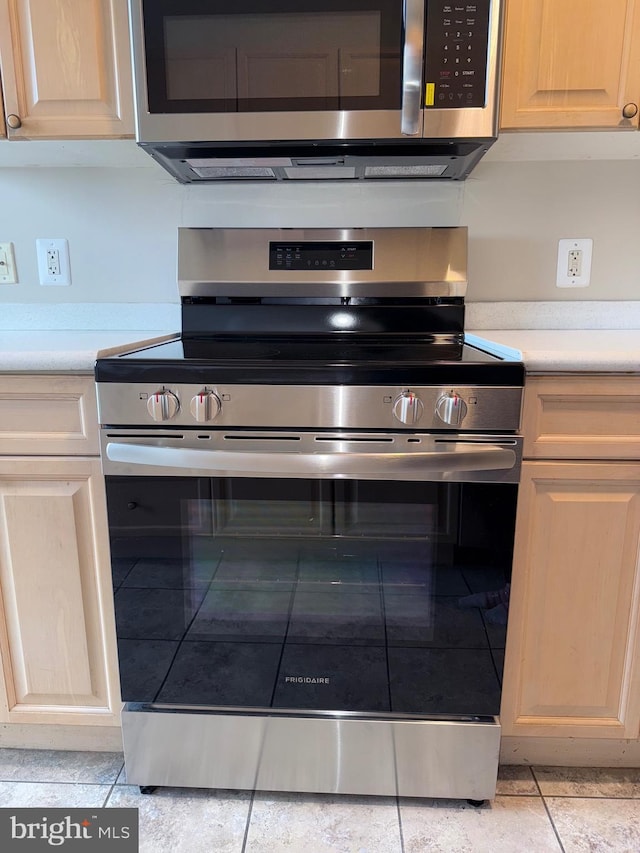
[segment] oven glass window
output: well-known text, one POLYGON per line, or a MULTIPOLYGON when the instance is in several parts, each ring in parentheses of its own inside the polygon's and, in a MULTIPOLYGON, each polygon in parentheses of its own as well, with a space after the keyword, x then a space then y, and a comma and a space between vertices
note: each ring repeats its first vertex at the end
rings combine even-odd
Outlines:
POLYGON ((150 113, 244 112, 364 109, 399 109, 401 92, 402 4, 394 0, 345 0, 320 4, 315 0, 276 0, 267 7, 253 0, 211 3, 200 0, 149 0, 144 4, 145 40, 150 113))
POLYGON ((465 716, 498 714, 508 606, 516 493, 516 485, 456 484, 374 481, 106 477, 122 693, 125 701, 176 705, 465 716))

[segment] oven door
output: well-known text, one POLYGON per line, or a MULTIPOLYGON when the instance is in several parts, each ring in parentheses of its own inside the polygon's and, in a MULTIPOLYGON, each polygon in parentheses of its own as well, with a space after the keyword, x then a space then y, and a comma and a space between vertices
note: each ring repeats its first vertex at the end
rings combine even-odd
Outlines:
POLYGON ((139 142, 205 142, 299 139, 397 138, 404 133, 422 134, 421 103, 425 0, 324 0, 272 0, 268 3, 248 0, 130 0, 137 96, 139 142))
POLYGON ((351 712, 363 714, 469 719, 498 715, 507 616, 521 442, 519 438, 402 436, 192 435, 115 431, 104 433, 103 442, 122 693, 124 701, 172 707, 280 712, 351 712))

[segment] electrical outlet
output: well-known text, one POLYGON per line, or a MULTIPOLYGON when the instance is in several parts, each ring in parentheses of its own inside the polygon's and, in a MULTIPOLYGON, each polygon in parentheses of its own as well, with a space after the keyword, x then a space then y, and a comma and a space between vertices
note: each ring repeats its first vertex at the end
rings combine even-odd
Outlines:
POLYGON ((65 286, 71 284, 70 266, 68 244, 67 239, 38 238, 36 242, 40 285, 58 285, 65 286))
POLYGON ((18 282, 17 273, 13 248, 13 243, 10 242, 6 243, 0 243, 0 284, 14 284, 18 282))
POLYGON ((58 276, 61 274, 60 257, 58 249, 48 249, 46 253, 47 267, 47 272, 49 276, 58 276))
POLYGON ((587 238, 583 239, 560 239, 558 246, 557 269, 557 278, 556 283, 557 287, 587 287, 590 282, 592 251, 593 243, 592 239, 587 238))
POLYGON ((570 278, 579 278, 582 273, 583 251, 580 249, 574 248, 569 251, 568 256, 568 267, 567 271, 570 278))

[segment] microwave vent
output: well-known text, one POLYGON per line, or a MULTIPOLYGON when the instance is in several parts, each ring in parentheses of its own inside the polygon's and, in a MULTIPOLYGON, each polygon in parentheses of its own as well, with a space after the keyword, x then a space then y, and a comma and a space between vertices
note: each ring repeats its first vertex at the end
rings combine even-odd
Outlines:
POLYGON ((192 167, 193 171, 202 179, 216 180, 231 179, 275 179, 276 175, 271 168, 257 167, 237 167, 215 166, 204 166, 192 167))
POLYGON ((365 177, 370 178, 394 178, 439 177, 443 176, 447 169, 447 165, 437 164, 425 164, 423 165, 375 165, 365 167, 365 177))

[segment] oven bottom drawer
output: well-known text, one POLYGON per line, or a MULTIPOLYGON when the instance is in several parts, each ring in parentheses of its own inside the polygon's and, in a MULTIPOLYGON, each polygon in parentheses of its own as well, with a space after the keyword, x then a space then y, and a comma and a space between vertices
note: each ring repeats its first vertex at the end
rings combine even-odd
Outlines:
POLYGON ((179 711, 129 704, 123 710, 122 721, 127 783, 143 786, 168 786, 418 797, 488 799, 495 797, 501 727, 495 718, 475 720, 397 719, 285 714, 281 715, 179 711))

